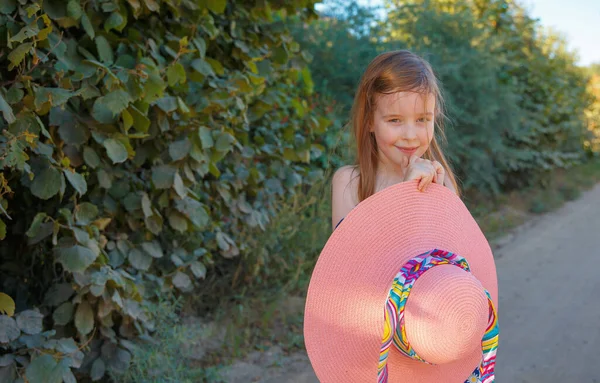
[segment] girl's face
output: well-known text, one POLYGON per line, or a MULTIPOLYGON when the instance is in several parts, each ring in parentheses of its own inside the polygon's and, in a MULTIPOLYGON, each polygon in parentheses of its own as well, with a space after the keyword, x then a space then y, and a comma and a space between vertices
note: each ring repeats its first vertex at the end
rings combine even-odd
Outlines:
POLYGON ((379 160, 386 172, 404 174, 404 159, 410 157, 412 153, 403 151, 401 149, 417 148, 413 153, 420 158, 427 150, 434 135, 434 122, 435 98, 432 94, 425 99, 424 94, 412 92, 395 92, 397 93, 378 95, 377 98, 372 127, 369 130, 374 133, 378 149, 379 160))

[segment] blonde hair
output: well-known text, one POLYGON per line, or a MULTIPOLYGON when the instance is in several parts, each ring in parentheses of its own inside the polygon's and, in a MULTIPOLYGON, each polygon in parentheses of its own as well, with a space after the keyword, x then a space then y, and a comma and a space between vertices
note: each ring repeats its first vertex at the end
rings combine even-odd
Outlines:
POLYGON ((446 117, 444 107, 444 102, 438 81, 429 63, 417 55, 407 50, 397 50, 383 53, 374 58, 366 69, 358 86, 351 111, 350 123, 356 143, 356 159, 354 167, 359 169, 358 197, 359 203, 375 193, 377 168, 378 168, 378 154, 375 136, 370 133, 370 128, 373 123, 376 107, 377 95, 399 92, 416 92, 421 93, 426 97, 430 94, 435 95, 436 105, 434 114, 436 123, 435 133, 427 150, 423 157, 428 160, 440 162, 445 170, 445 175, 453 185, 460 197, 461 193, 449 163, 443 154, 438 143, 436 135, 440 135, 441 140, 446 141, 443 125, 443 121, 446 117))

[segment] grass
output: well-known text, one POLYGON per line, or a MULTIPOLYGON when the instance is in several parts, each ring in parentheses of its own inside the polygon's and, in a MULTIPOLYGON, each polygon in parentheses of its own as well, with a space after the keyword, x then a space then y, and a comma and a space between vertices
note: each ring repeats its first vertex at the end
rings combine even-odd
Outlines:
POLYGON ((155 383, 172 382, 191 383, 207 381, 212 382, 220 382, 216 367, 201 368, 191 365, 188 360, 189 340, 199 336, 197 329, 182 324, 179 315, 183 302, 181 298, 177 299, 172 296, 165 296, 160 298, 158 302, 150 304, 149 312, 155 322, 155 331, 152 335, 152 339, 144 339, 131 343, 132 361, 125 374, 117 375, 111 371, 110 376, 112 381, 124 383, 155 383))

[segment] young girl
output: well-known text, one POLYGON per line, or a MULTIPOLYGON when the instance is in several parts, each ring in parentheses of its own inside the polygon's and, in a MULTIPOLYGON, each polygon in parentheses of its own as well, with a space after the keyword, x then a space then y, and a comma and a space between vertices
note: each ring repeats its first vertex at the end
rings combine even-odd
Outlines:
POLYGON ((362 77, 356 93, 351 114, 351 124, 356 142, 356 164, 344 166, 336 171, 332 180, 332 224, 335 229, 347 214, 360 202, 377 192, 396 183, 418 179, 418 190, 425 191, 431 182, 444 185, 460 196, 459 189, 452 171, 439 146, 436 136, 445 139, 443 128, 444 111, 443 100, 438 82, 429 63, 406 49, 380 54, 370 63, 362 77))

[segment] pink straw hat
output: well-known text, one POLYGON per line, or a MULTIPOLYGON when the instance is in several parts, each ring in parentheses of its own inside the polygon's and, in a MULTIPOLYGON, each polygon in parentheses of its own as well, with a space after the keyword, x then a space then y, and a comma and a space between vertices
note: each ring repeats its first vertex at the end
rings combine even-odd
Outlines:
POLYGON ((334 230, 324 247, 314 269, 308 290, 305 310, 304 331, 306 349, 315 372, 321 383, 366 383, 370 382, 427 383, 493 382, 498 335, 497 307, 498 295, 496 270, 492 252, 484 235, 463 202, 449 188, 432 183, 424 193, 417 190, 417 180, 391 185, 359 203, 334 230))

